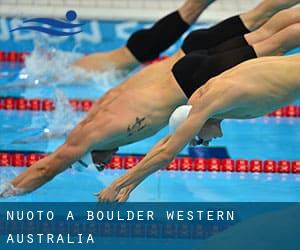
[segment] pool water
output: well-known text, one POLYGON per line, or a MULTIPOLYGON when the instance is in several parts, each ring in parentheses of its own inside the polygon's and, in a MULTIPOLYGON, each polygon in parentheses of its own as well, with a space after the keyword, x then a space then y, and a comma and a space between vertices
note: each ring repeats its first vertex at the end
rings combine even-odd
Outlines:
MULTIPOLYGON (((220 201, 298 201, 300 196, 300 176, 290 174, 216 173, 160 171, 149 178, 131 194, 130 201, 173 201, 182 202, 207 201, 211 202, 220 201)), ((264 117, 247 121, 233 120, 224 121, 222 125, 224 137, 213 142, 211 146, 226 146, 231 157, 235 159, 247 159, 298 160, 300 155, 300 118, 274 118, 264 117)), ((25 143, 21 141, 28 138, 35 138, 56 119, 57 126, 65 123, 61 120, 65 114, 60 115, 56 112, 16 111, 0 110, 0 150, 33 151, 51 152, 63 142, 64 136, 49 140, 38 140, 25 143)), ((33 193, 25 196, 0 200, 0 202, 13 201, 95 201, 94 194, 105 187, 124 172, 124 170, 106 170, 100 173, 95 170, 80 172, 70 169, 58 176, 52 181, 33 193)), ((31 98, 55 98, 55 89, 62 91, 66 98, 95 99, 103 95, 105 91, 95 83, 87 84, 70 84, 54 86, 49 85, 30 89, 23 88, 1 88, 8 83, 15 84, 15 76, 22 67, 18 65, 12 65, 1 63, 0 68, 2 74, 0 78, 0 96, 9 96, 31 98), (3 72, 10 73, 10 77, 4 77, 3 72)), ((132 154, 146 154, 156 142, 168 133, 169 129, 165 128, 151 138, 120 148, 119 153, 132 154)), ((25 169, 24 168, 6 167, 0 169, 0 185, 12 178, 25 169)), ((69 113, 75 123, 84 116, 84 113, 69 113)), ((117 84, 123 79, 118 79, 113 85, 117 84)), ((187 154, 186 148, 180 154, 187 154)))
MULTIPOLYGON (((215 173, 171 172, 161 171, 150 177, 135 190, 131 195, 129 201, 144 202, 291 202, 299 200, 300 186, 300 177, 294 175, 270 174, 248 174, 226 173, 215 173)), ((15 197, 2 200, 1 201, 47 202, 51 201, 64 202, 91 202, 96 201, 94 194, 100 191, 108 185, 116 178, 123 174, 125 170, 106 170, 100 173, 95 170, 80 172, 70 169, 58 176, 52 181, 33 193, 20 197, 15 197)), ((24 170, 21 168, 1 168, 1 176, 7 180, 24 170)))

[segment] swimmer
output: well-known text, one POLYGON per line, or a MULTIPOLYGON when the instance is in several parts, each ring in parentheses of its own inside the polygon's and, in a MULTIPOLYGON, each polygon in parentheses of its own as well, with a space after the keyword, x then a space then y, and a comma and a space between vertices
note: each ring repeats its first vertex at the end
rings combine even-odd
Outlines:
POLYGON ((260 42, 268 38, 291 25, 295 24, 300 22, 300 7, 295 7, 297 8, 292 8, 280 11, 276 14, 262 26, 258 29, 252 32, 248 33, 244 35, 235 37, 213 48, 208 51, 209 54, 220 53, 232 49, 248 45, 252 45, 260 42))
MULTIPOLYGON (((108 52, 99 52, 84 56, 72 63, 66 70, 71 70, 70 74, 67 74, 69 78, 63 78, 66 76, 53 75, 51 79, 39 79, 36 81, 21 81, 14 84, 6 84, 1 87, 7 91, 13 88, 25 88, 41 86, 53 86, 53 82, 59 82, 60 86, 65 83, 69 84, 74 82, 84 84, 90 80, 96 81, 94 73, 110 73, 112 74, 107 76, 116 79, 123 77, 132 70, 143 63, 156 59, 162 52, 166 50, 178 40, 190 27, 198 18, 205 9, 212 4, 216 0, 185 0, 181 7, 177 10, 165 16, 159 20, 150 28, 138 30, 130 36, 125 46, 116 49, 108 52)), ((106 76, 102 74, 101 79, 106 76)), ((25 78, 22 75, 20 79, 25 78)))
MULTIPOLYGON (((135 68, 141 64, 158 58, 161 53, 166 50, 180 38, 198 18, 203 11, 216 0, 186 0, 180 8, 157 21, 151 28, 139 30, 131 35, 128 40, 126 45, 120 48, 107 52, 100 52, 91 54, 83 57, 76 61, 73 65, 87 71, 101 72, 113 69, 124 71, 129 71, 134 68, 135 68)), ((286 3, 289 5, 293 3, 286 3)))
MULTIPOLYGON (((292 8, 280 11, 274 15, 261 27, 254 31, 241 36, 239 34, 244 32, 242 27, 239 32, 234 31, 239 35, 223 43, 222 43, 213 48, 208 49, 207 54, 212 54, 224 52, 224 51, 257 43, 264 40, 290 25, 300 22, 300 8, 292 8)), ((279 7, 273 6, 273 10, 270 6, 275 2, 263 1, 262 3, 252 10, 240 15, 241 20, 244 25, 252 28, 257 27, 262 23, 277 10, 291 5, 297 3, 297 1, 283 1, 279 7), (269 14, 260 18, 260 14, 264 11, 269 14), (252 19, 249 17, 255 17, 252 19)), ((23 143, 40 141, 55 138, 63 137, 71 131, 69 130, 59 131, 61 130, 50 131, 46 131, 34 136, 15 140, 14 143, 23 143)), ((210 44, 202 44, 197 42, 205 37, 203 33, 207 33, 207 30, 198 30, 191 33, 188 38, 193 41, 197 40, 196 48, 189 44, 190 49, 198 49, 204 50, 210 44), (201 34, 203 37, 198 38, 201 34)), ((186 1, 185 5, 177 12, 183 12, 182 16, 187 16, 188 3, 186 1)), ((227 28, 225 27, 217 28, 218 25, 211 30, 219 30, 227 28)), ((223 39, 230 37, 229 34, 223 33, 224 37, 220 38, 223 39)), ((194 20, 196 16, 194 12, 194 13, 189 20, 194 20)), ((187 47, 185 53, 190 52, 187 47)), ((227 20, 222 24, 225 25, 228 20, 227 20)), ((194 5, 192 9, 196 9, 194 5)), ((279 1, 274 3, 279 4, 279 1)), ((167 20, 165 26, 168 23, 167 20)))
POLYGON ((197 135, 205 141, 209 141, 215 137, 221 137, 222 133, 220 124, 223 119, 250 119, 262 116, 294 101, 300 99, 300 78, 299 74, 300 60, 300 55, 293 56, 279 57, 268 57, 250 60, 239 65, 208 81, 204 86, 199 88, 191 97, 188 103, 193 108, 185 110, 187 118, 178 127, 173 135, 169 135, 157 144, 136 167, 132 168, 125 174, 112 183, 109 187, 97 194, 99 201, 126 201, 133 190, 146 178, 150 175, 169 164, 183 148, 187 144, 197 135))
MULTIPOLYGON (((72 130, 64 144, 47 157, 43 158, 14 179, 11 183, 16 189, 24 191, 17 194, 28 193, 38 188, 66 169, 75 162, 79 160, 87 153, 96 150, 105 152, 102 156, 97 158, 98 164, 102 157, 106 160, 112 156, 116 148, 141 140, 154 134, 166 125, 171 114, 178 107, 185 104, 193 93, 210 79, 244 61, 258 57, 279 55, 293 48, 300 43, 299 24, 280 31, 269 38, 252 46, 247 46, 215 55, 204 56, 200 53, 193 51, 186 55, 182 49, 169 59, 147 67, 131 77, 123 83, 110 91, 95 103, 84 119, 72 130)), ((189 48, 184 41, 183 48, 189 48)), ((0 196, 6 195, 1 192, 0 196)), ((188 38, 190 44, 192 39, 188 38)))
MULTIPOLYGON (((216 0, 186 0, 182 6, 176 11, 166 16, 158 21, 149 29, 139 30, 131 35, 126 45, 110 52, 100 52, 85 56, 76 61, 73 65, 87 71, 101 72, 113 69, 124 71, 128 71, 145 62, 156 59, 164 51, 178 40, 183 33, 187 31, 205 9, 216 0)), ((225 41, 234 37, 239 36, 257 29, 267 22, 271 17, 280 11, 291 7, 299 3, 299 0, 264 0, 253 9, 240 15, 239 18, 233 17, 226 20, 218 26, 203 30, 198 34, 198 49, 207 49, 216 46, 225 41)), ((258 42, 252 38, 248 39, 253 43, 258 42)), ((273 34, 280 30, 278 29, 273 31, 273 34)), ((273 23, 272 28, 275 28, 273 23)), ((260 39, 264 40, 266 37, 260 39)))
MULTIPOLYGON (((252 31, 245 32, 247 26, 244 20, 246 18, 243 14, 239 16, 240 19, 244 25, 244 29, 239 25, 235 24, 234 30, 231 32, 223 32, 218 29, 224 29, 225 27, 218 28, 218 26, 214 27, 213 29, 215 32, 210 31, 208 35, 204 36, 205 32, 204 30, 196 30, 190 33, 186 39, 185 38, 185 43, 182 48, 185 53, 187 54, 195 50, 202 50, 202 54, 212 54, 221 53, 229 50, 234 49, 245 46, 254 44, 263 41, 287 27, 300 22, 300 8, 292 8, 280 11, 271 17, 266 23, 256 30, 252 31), (206 37, 206 39, 200 39, 206 37)), ((231 22, 235 18, 231 17, 231 22)), ((223 22, 227 22, 227 20, 223 22)))

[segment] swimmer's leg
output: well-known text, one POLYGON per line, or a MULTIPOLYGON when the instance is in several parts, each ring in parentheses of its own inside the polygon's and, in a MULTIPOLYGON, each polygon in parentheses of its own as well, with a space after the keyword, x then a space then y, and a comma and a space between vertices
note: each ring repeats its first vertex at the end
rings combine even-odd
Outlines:
MULTIPOLYGON (((220 53, 220 55, 231 52, 241 50, 244 48, 253 48, 257 57, 274 56, 279 56, 283 55, 289 51, 299 46, 300 42, 300 23, 296 23, 289 26, 272 35, 268 38, 264 40, 257 43, 251 45, 251 46, 246 43, 244 46, 236 49, 229 50, 225 52, 220 53)), ((219 53, 211 53, 215 56, 219 53)))
POLYGON ((300 42, 300 23, 298 23, 290 26, 280 31, 269 38, 263 41, 253 45, 254 48, 258 57, 269 56, 279 56, 284 54, 290 50, 295 48, 299 46, 300 42))
POLYGON ((246 27, 251 31, 253 31, 257 29, 263 25, 265 23, 274 15, 278 12, 285 9, 289 8, 299 3, 300 3, 300 1, 298 0, 282 0, 278 1, 270 0, 263 0, 262 2, 253 9, 240 15, 241 18, 246 27))
POLYGON ((292 9, 283 10, 275 15, 266 23, 258 29, 250 33, 240 36, 235 37, 220 44, 213 48, 208 51, 208 54, 213 54, 222 53, 231 50, 249 45, 253 45, 260 42, 264 41, 283 29, 289 26, 300 22, 300 8, 290 8, 292 9))
POLYGON ((248 45, 247 41, 244 37, 244 35, 256 30, 268 21, 274 14, 299 2, 300 0, 285 0, 281 1, 265 0, 253 9, 240 15, 229 18, 207 29, 201 29, 191 32, 184 41, 182 48, 185 54, 198 50, 208 50, 207 54, 214 54, 242 47, 248 45), (215 48, 219 46, 221 48, 215 48))
POLYGON ((154 59, 165 50, 178 40, 181 36, 199 16, 214 0, 186 0, 182 6, 176 11, 166 16, 158 21, 149 29, 143 29, 131 35, 126 46, 119 48, 113 51, 102 53, 96 53, 83 57, 74 63, 74 65, 82 68, 88 71, 104 71, 113 69, 120 70, 129 70, 146 61, 154 59))
POLYGON ((299 23, 300 21, 300 8, 298 7, 299 8, 294 8, 283 10, 279 12, 275 15, 267 22, 257 30, 248 34, 245 35, 245 39, 247 40, 248 44, 252 45, 256 43, 260 42, 270 37, 283 29, 284 29, 293 24, 299 23))

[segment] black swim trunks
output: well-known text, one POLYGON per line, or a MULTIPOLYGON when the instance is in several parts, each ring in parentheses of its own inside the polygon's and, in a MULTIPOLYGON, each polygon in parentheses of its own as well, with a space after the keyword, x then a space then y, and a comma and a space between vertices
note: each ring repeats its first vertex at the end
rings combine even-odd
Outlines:
POLYGON ((201 29, 193 31, 188 35, 184 41, 182 46, 182 50, 187 54, 193 51, 200 50, 208 50, 213 48, 219 45, 224 42, 236 37, 240 37, 250 32, 244 24, 239 16, 235 16, 225 20, 218 24, 208 29, 201 29))
POLYGON ((195 51, 188 54, 182 58, 173 66, 172 71, 175 78, 187 97, 189 98, 198 88, 205 84, 208 80, 241 63, 250 59, 257 58, 254 48, 248 45, 244 47, 212 55, 206 55, 201 52, 195 51))

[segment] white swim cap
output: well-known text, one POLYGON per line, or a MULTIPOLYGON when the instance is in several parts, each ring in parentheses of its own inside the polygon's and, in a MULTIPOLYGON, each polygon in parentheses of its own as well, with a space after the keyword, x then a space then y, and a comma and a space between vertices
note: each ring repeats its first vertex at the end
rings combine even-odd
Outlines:
POLYGON ((175 133, 176 130, 187 118, 191 109, 192 109, 192 105, 185 105, 178 107, 172 114, 169 120, 169 131, 171 134, 175 133))

